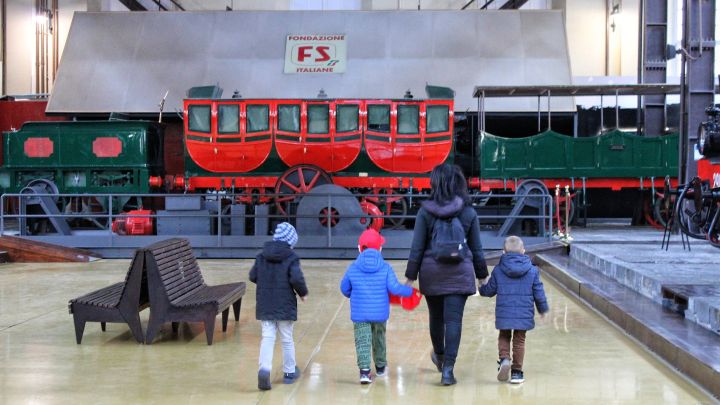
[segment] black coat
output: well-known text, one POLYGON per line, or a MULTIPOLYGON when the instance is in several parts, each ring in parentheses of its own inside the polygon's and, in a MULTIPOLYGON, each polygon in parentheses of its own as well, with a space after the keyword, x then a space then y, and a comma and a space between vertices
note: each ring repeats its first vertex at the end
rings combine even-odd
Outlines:
POLYGON ((272 321, 288 320, 297 321, 297 303, 296 294, 302 297, 309 293, 300 266, 299 258, 286 242, 278 241, 265 242, 263 250, 257 257, 249 276, 250 281, 257 284, 256 295, 256 319, 272 321))
POLYGON ((415 280, 419 275, 421 293, 429 296, 454 294, 471 295, 476 293, 477 289, 475 279, 482 279, 488 276, 488 272, 481 245, 479 224, 476 212, 472 207, 465 205, 461 198, 457 197, 447 205, 440 205, 432 201, 425 201, 417 214, 410 254, 405 275, 408 279, 415 280), (431 246, 432 229, 434 222, 437 218, 448 218, 458 216, 466 235, 466 241, 469 251, 463 261, 457 264, 438 263, 432 255, 431 246))

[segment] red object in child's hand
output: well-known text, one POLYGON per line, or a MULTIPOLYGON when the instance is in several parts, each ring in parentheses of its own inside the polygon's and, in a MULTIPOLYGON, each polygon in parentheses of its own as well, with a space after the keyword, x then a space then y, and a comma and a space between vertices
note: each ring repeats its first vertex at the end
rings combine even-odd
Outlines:
POLYGON ((390 304, 403 306, 401 307, 409 312, 413 310, 421 303, 422 295, 417 288, 413 288, 413 292, 411 296, 405 297, 389 294, 390 304))

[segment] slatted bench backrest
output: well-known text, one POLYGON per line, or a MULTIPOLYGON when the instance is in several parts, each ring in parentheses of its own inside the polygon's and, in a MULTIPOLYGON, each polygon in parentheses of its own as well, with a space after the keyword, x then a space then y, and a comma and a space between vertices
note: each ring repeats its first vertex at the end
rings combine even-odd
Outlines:
MULTIPOLYGON (((136 272, 141 272, 140 281, 140 286, 141 290, 140 295, 145 297, 145 302, 147 299, 147 274, 144 268, 144 253, 141 249, 137 249, 131 262, 123 284, 122 291, 120 295, 121 299, 129 292, 128 288, 131 283, 131 276, 136 272)), ((134 285, 129 288, 138 288, 134 285)), ((138 281, 138 278, 134 279, 138 281)))
POLYGON ((155 265, 169 301, 174 303, 186 295, 192 293, 199 288, 202 288, 205 284, 195 257, 188 240, 179 238, 175 238, 157 243, 147 247, 146 251, 152 256, 152 260, 148 260, 147 266, 155 265))

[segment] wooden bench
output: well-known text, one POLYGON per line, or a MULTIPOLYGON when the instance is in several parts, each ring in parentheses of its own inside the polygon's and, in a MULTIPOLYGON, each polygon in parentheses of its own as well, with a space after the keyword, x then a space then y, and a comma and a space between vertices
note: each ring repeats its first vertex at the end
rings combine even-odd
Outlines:
POLYGON ((73 315, 77 344, 81 343, 86 322, 100 322, 102 331, 106 331, 106 322, 127 323, 135 339, 140 343, 144 342, 142 329, 138 312, 148 306, 149 301, 144 269, 144 262, 145 252, 139 249, 135 253, 134 258, 130 265, 124 281, 106 287, 69 301, 69 312, 73 315))
POLYGON ((174 238, 145 247, 145 265, 148 277, 148 284, 150 295, 150 317, 147 329, 145 343, 151 344, 162 325, 167 322, 171 322, 175 332, 179 322, 204 322, 208 346, 212 344, 216 315, 222 311, 222 331, 226 332, 229 312, 229 306, 233 307, 235 320, 239 321, 241 301, 246 289, 246 284, 242 282, 212 286, 206 285, 191 247, 186 239, 174 238))

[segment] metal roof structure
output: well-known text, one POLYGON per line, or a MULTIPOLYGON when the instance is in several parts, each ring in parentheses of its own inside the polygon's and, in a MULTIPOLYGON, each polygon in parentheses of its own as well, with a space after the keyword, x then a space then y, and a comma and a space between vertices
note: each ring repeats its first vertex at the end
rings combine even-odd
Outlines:
MULTIPOLYGON (((230 94, 236 89, 245 98, 313 98, 323 89, 329 98, 401 98, 409 88, 416 97, 421 97, 426 83, 450 87, 456 91, 455 109, 475 111, 477 103, 471 96, 474 85, 567 85, 572 83, 563 14, 558 10, 466 11, 281 11, 127 12, 75 13, 47 111, 56 114, 132 113, 145 114, 158 112, 158 104, 166 93, 165 111, 180 110, 187 90, 191 87, 216 84, 230 94), (346 72, 337 74, 284 74, 287 35, 345 34, 347 59, 346 72)), ((536 99, 497 99, 485 104, 488 111, 536 111, 536 99)), ((575 111, 571 98, 553 98, 553 111, 575 111)))
POLYGON ((680 94, 680 84, 621 84, 619 85, 578 85, 522 86, 475 86, 473 93, 473 97, 499 98, 506 97, 548 97, 601 96, 638 96, 668 94, 680 94))

